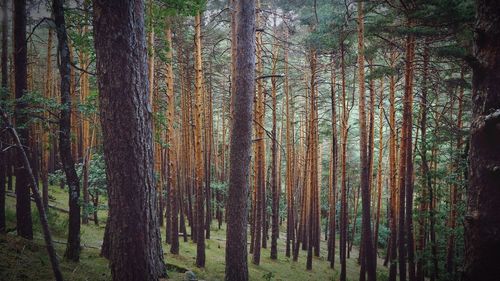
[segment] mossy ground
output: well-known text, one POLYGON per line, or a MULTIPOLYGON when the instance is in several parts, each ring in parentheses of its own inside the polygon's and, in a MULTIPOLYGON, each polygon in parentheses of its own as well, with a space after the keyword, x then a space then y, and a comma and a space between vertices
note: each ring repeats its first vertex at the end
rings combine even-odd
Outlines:
MULTIPOLYGON (((52 280, 52 274, 42 237, 36 210, 33 204, 35 240, 29 241, 15 236, 15 204, 15 199, 7 196, 7 229, 12 231, 7 234, 0 234, 0 280, 52 280)), ((99 256, 99 251, 102 241, 106 211, 100 211, 101 225, 97 226, 92 222, 87 225, 82 225, 81 239, 83 247, 79 264, 63 260, 67 223, 67 214, 51 209, 49 213, 49 220, 54 237, 56 250, 61 262, 61 267, 65 280, 111 280, 107 260, 99 256)), ((306 251, 299 252, 299 260, 295 262, 285 256, 284 233, 280 233, 281 237, 278 242, 278 260, 270 260, 270 249, 262 249, 260 266, 251 263, 251 255, 249 255, 249 268, 250 280, 295 280, 299 281, 312 280, 338 280, 340 266, 337 252, 335 269, 329 269, 329 262, 325 259, 326 251, 326 242, 322 240, 321 256, 313 259, 313 269, 309 271, 305 269, 305 263, 306 251)), ((225 225, 219 230, 214 222, 211 231, 211 239, 206 241, 206 268, 200 269, 195 266, 196 246, 192 241, 184 242, 180 236, 180 255, 173 255, 169 253, 170 246, 164 243, 163 248, 168 266, 169 280, 184 280, 184 273, 178 272, 177 268, 192 270, 197 275, 199 279, 212 281, 224 279, 225 261, 225 225)), ((57 187, 51 187, 51 205, 67 209, 67 192, 57 187)), ((359 272, 359 267, 357 263, 358 252, 354 248, 347 262, 347 271, 348 280, 358 280, 359 272)), ((380 259, 378 269, 382 281, 388 271, 381 264, 380 259)))

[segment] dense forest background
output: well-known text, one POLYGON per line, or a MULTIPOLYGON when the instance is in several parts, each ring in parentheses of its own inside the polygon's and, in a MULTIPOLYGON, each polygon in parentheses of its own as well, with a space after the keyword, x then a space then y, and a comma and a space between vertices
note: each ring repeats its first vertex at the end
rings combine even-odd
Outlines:
MULTIPOLYGON (((468 191, 473 98, 472 75, 479 62, 473 49, 477 7, 492 5, 488 19, 498 24, 498 6, 466 0, 394 1, 306 0, 206 1, 188 0, 104 1, 48 1, 2 0, 2 72, 0 152, 0 280, 52 279, 51 269, 70 280, 156 280, 160 277, 223 280, 226 266, 226 280, 290 280, 460 280, 468 270, 464 226, 476 217, 467 209, 468 191), (245 142, 239 147, 241 116, 251 121, 251 156, 246 170, 245 142), (240 276, 227 277, 233 254, 244 254, 240 276), (240 107, 238 95, 253 85, 249 113, 240 107), (137 279, 130 261, 135 257, 148 276, 137 279), (244 252, 230 248, 230 241, 244 240, 244 252), (246 23, 255 34, 252 40, 243 40, 246 23), (237 69, 246 62, 255 62, 252 72, 237 69), (50 259, 41 247, 46 239, 50 259), (230 227, 243 221, 243 228, 230 227), (253 45, 255 52, 243 52, 253 45)), ((490 121, 498 119, 493 107, 490 121)))

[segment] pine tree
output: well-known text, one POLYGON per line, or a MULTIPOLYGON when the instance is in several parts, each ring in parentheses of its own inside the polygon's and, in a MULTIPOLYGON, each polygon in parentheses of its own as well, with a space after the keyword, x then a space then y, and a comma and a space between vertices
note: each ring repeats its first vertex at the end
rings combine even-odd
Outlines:
POLYGON ((157 197, 153 180, 153 159, 152 110, 148 103, 147 53, 144 29, 144 4, 142 0, 128 2, 116 1, 94 2, 94 39, 99 90, 99 99, 101 114, 104 150, 108 180, 109 202, 109 217, 106 231, 109 231, 108 242, 110 263, 113 280, 157 280, 165 274, 157 211, 157 197), (122 34, 117 40, 114 34, 122 34))

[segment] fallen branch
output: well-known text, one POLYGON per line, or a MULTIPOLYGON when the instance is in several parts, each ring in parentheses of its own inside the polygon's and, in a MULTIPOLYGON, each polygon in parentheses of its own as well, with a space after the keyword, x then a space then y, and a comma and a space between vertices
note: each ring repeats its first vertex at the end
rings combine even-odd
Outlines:
POLYGON ((4 128, 10 133, 19 151, 20 156, 24 167, 29 175, 31 182, 31 190, 39 213, 39 217, 42 227, 43 234, 52 268, 56 281, 63 281, 62 274, 59 267, 59 262, 57 258, 52 239, 48 223, 46 212, 42 202, 38 187, 38 184, 35 178, 29 161, 25 150, 15 129, 9 121, 7 113, 0 106, 0 113, 4 128))

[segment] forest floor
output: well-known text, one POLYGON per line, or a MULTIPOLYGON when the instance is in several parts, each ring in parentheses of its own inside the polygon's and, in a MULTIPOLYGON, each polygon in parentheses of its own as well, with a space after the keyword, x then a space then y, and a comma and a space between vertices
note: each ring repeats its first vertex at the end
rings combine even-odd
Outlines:
MULTIPOLYGON (((41 228, 38 221, 38 214, 34 205, 32 205, 35 237, 32 242, 15 236, 15 199, 7 195, 7 234, 0 234, 0 280, 53 280, 52 274, 41 232, 41 228)), ((67 214, 53 208, 49 208, 49 219, 57 253, 61 261, 61 267, 65 280, 81 281, 86 280, 111 280, 110 273, 107 260, 99 256, 100 248, 104 231, 104 222, 97 226, 91 221, 86 225, 82 225, 81 234, 82 251, 80 263, 70 262, 62 258, 64 253, 67 224, 67 214)), ((340 271, 338 251, 335 256, 335 269, 329 269, 329 263, 325 256, 327 252, 325 240, 321 245, 321 256, 313 259, 313 269, 309 271, 305 269, 306 251, 299 252, 299 260, 295 262, 285 256, 285 233, 281 232, 278 242, 278 260, 270 260, 270 249, 262 249, 260 265, 253 265, 249 254, 249 268, 250 280, 268 280, 280 281, 295 280, 299 281, 314 280, 338 280, 340 271)), ((210 281, 224 280, 225 260, 225 242, 226 236, 225 225, 219 230, 214 220, 211 230, 211 239, 206 241, 206 268, 200 269, 195 266, 196 246, 188 237, 188 242, 184 242, 180 236, 180 255, 173 255, 169 253, 169 245, 163 244, 169 277, 169 280, 184 280, 186 270, 192 270, 200 280, 210 281)), ((50 205, 59 209, 67 209, 67 192, 57 187, 51 187, 50 205)), ((358 254, 357 249, 353 248, 351 258, 347 260, 347 278, 352 281, 359 279, 359 267, 357 263, 358 254)), ((379 259, 377 269, 380 280, 386 280, 387 270, 382 264, 383 260, 379 259)), ((106 211, 99 211, 100 221, 105 222, 106 211)), ((165 228, 161 228, 164 236, 165 228)))

